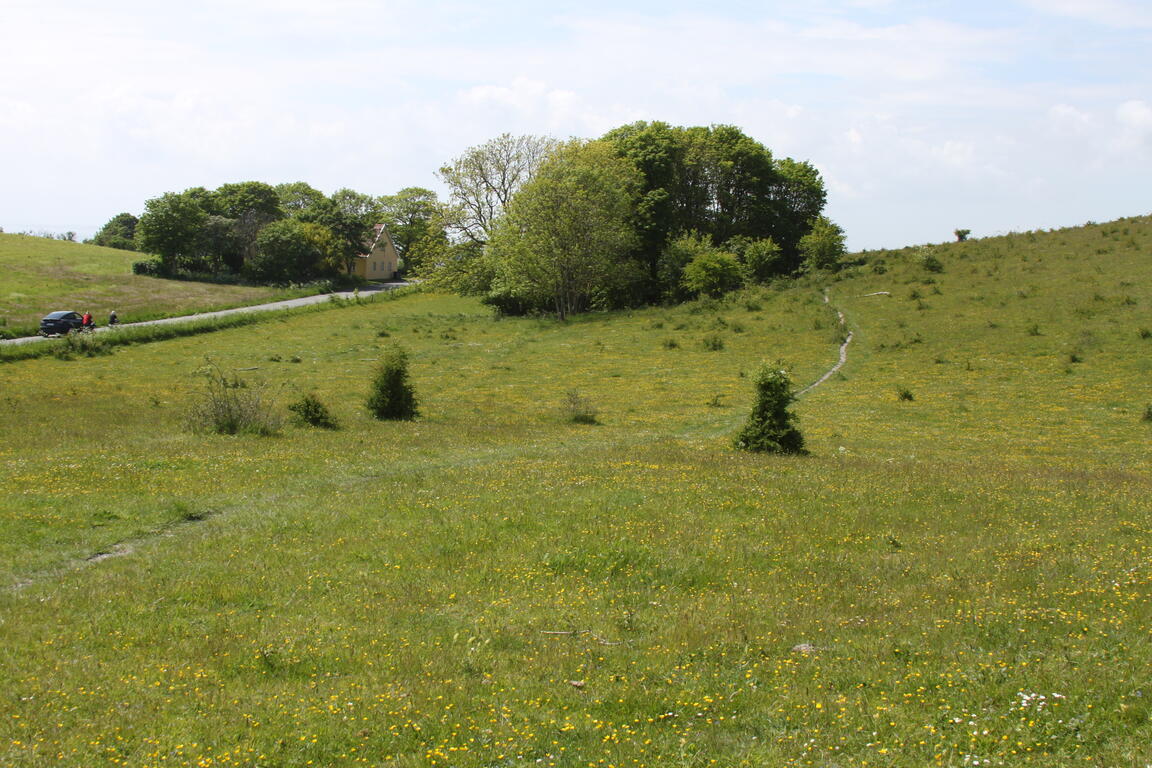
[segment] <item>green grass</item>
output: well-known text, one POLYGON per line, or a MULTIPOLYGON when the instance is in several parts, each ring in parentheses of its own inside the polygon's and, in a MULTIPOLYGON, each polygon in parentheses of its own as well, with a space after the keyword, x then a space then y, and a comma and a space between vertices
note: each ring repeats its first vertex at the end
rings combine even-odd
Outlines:
POLYGON ((1151 760, 1149 456, 1148 389, 1152 221, 1138 219, 1079 229, 976 241, 934 249, 944 271, 925 272, 916 249, 871 255, 827 288, 855 332, 846 368, 795 404, 811 457, 748 456, 729 446, 753 400, 751 377, 761 361, 783 358, 802 387, 833 365, 842 335, 816 281, 678 308, 579 317, 571 322, 494 318, 474 301, 422 294, 65 360, 45 358, 0 365, 0 591, 0 765, 798 766, 1145 765, 1151 760), (332 409, 340 431, 287 427, 277 438, 201 436, 182 428, 188 403, 204 388, 198 372, 207 358, 290 403, 311 392, 332 409), (375 363, 393 342, 408 348, 422 417, 414 422, 376 422, 364 408, 375 363), (575 391, 596 409, 596 424, 571 423, 568 395, 575 391))
POLYGON ((3 289, 0 293, 0 336, 35 335, 41 316, 59 309, 92 312, 98 323, 103 324, 111 310, 116 309, 123 323, 207 311, 294 297, 302 292, 255 286, 226 285, 154 278, 131 274, 132 262, 148 258, 146 254, 32 236, 0 233, 0 270, 4 274, 3 289))

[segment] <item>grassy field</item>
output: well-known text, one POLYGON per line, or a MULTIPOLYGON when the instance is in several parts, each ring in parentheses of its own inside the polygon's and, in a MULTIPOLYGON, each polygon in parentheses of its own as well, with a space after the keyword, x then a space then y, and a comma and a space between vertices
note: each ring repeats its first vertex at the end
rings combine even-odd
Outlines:
POLYGON ((0 269, 4 276, 0 299, 0 333, 10 336, 34 335, 42 316, 53 310, 91 311, 98 322, 102 324, 111 310, 116 310, 124 323, 257 303, 295 296, 299 293, 264 287, 228 285, 161 279, 131 274, 132 262, 147 258, 146 254, 26 235, 0 233, 0 269))
POLYGON ((0 365, 0 680, 0 765, 29 766, 702 766, 1147 765, 1152 762, 1152 479, 1152 390, 1152 220, 1143 218, 1081 228, 871 254, 832 283, 808 281, 690 305, 557 321, 495 318, 471 300, 420 294, 70 360, 47 358, 0 365), (337 432, 287 426, 276 438, 193 434, 184 424, 208 359, 284 404, 315 392, 343 425, 337 432), (751 375, 763 360, 784 359, 799 387, 815 380, 837 360, 838 307, 854 332, 846 368, 795 405, 812 455, 787 458, 735 453, 730 441, 751 406, 751 375), (392 343, 409 349, 422 417, 411 423, 376 423, 363 408, 375 362, 392 343), (570 391, 596 404, 598 425, 570 424, 562 408, 570 391))

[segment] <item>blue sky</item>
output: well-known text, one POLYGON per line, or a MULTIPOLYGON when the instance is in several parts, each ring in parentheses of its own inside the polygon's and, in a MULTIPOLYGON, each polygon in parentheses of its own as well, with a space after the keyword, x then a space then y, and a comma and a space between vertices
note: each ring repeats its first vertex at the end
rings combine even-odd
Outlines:
POLYGON ((328 193, 345 186, 370 194, 390 194, 410 185, 438 189, 435 170, 458 154, 503 132, 592 137, 633 120, 662 120, 678 125, 735 124, 779 155, 811 161, 823 172, 829 191, 828 213, 845 228, 853 249, 945 241, 960 226, 979 236, 1152 213, 1152 3, 1147 0, 1025 0, 977 1, 819 0, 810 3, 664 0, 553 3, 338 0, 207 0, 179 5, 139 0, 7 0, 0 40, 0 225, 6 232, 74 230, 87 237, 119 211, 142 212, 145 200, 167 191, 245 180, 306 181, 328 193))

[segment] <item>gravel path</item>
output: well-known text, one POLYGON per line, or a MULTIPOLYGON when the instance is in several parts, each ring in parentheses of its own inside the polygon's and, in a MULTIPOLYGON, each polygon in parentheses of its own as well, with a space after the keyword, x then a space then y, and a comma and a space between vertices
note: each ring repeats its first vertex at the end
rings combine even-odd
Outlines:
MULTIPOLYGON (((847 350, 855 334, 849 328, 845 338, 839 349, 839 361, 813 383, 798 391, 795 396, 798 397, 803 395, 825 382, 842 368, 847 361, 847 350)), ((838 323, 841 329, 847 329, 844 313, 837 309, 838 323)), ((827 289, 825 289, 823 298, 826 305, 831 303, 827 289)))

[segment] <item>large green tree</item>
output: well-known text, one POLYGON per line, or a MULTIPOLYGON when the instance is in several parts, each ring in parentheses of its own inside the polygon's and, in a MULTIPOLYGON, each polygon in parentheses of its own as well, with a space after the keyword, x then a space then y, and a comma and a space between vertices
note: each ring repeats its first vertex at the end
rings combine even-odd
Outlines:
POLYGON ((145 212, 140 218, 135 232, 139 250, 155 254, 160 257, 164 271, 171 273, 184 269, 194 269, 197 265, 199 255, 198 240, 209 215, 200 205, 198 192, 195 188, 181 193, 170 193, 145 201, 145 212))
POLYGON ((290 219, 284 219, 270 224, 263 228, 257 237, 256 254, 245 264, 245 272, 251 277, 260 281, 280 283, 312 281, 318 278, 335 276, 344 265, 338 240, 328 228, 320 224, 290 219))
POLYGON ((445 235, 440 216, 440 205, 435 192, 424 188, 408 187, 393 195, 382 196, 378 200, 382 210, 382 217, 387 226, 398 253, 403 260, 406 271, 420 271, 423 259, 429 248, 445 242, 445 235))
POLYGON ((90 242, 97 245, 125 250, 136 250, 135 235, 136 228, 139 220, 133 214, 125 212, 115 216, 105 224, 90 242))
POLYGON ((300 181, 278 184, 274 188, 279 200, 280 208, 287 214, 291 216, 297 215, 320 203, 327 198, 323 193, 305 182, 300 181))
POLYGON ((370 246, 374 225, 380 222, 380 208, 375 199, 349 189, 341 189, 332 196, 316 203, 297 215, 300 221, 319 224, 329 229, 335 237, 344 271, 348 271, 357 256, 364 254, 370 246))
POLYGON ((811 165, 787 159, 776 160, 768 149, 733 126, 674 127, 662 122, 638 122, 611 130, 603 137, 635 163, 644 176, 636 223, 640 241, 632 256, 646 268, 650 279, 647 300, 674 292, 677 286, 661 276, 661 258, 670 242, 686 232, 699 232, 721 246, 736 238, 751 240, 771 238, 783 251, 775 266, 783 273, 799 266, 799 239, 810 230, 811 222, 824 206, 825 193, 819 174, 811 165))
POLYGON ((529 308, 550 309, 561 319, 590 308, 617 290, 619 280, 627 278, 625 258, 637 241, 632 223, 641 177, 635 166, 606 142, 573 140, 556 148, 510 201, 490 243, 490 257, 494 265, 493 295, 502 300, 514 300, 529 308))

